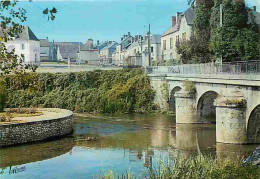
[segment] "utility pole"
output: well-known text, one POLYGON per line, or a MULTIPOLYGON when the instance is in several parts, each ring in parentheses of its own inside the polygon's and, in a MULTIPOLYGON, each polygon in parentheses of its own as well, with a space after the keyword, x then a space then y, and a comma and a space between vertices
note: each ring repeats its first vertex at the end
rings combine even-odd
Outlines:
POLYGON ((151 52, 150 52, 151 50, 150 47, 151 49, 150 44, 150 33, 151 33, 150 29, 150 25, 149 23, 148 37, 148 66, 151 66, 151 52))
MULTIPOLYGON (((220 26, 222 29, 223 25, 223 6, 224 5, 220 4, 220 26)), ((222 67, 223 58, 223 54, 222 53, 224 52, 221 51, 221 65, 222 67)), ((222 36, 221 34, 221 41, 223 41, 222 36)))

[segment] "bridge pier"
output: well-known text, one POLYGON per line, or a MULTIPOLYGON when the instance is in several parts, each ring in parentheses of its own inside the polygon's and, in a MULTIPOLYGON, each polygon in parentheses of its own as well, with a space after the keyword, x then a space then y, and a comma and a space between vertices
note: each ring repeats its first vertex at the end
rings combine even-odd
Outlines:
POLYGON ((246 104, 245 100, 243 96, 240 92, 236 91, 233 91, 230 96, 223 96, 219 98, 217 98, 215 102, 216 110, 216 141, 220 143, 241 144, 246 144, 247 142, 246 121, 246 104))
POLYGON ((198 118, 196 114, 196 99, 185 90, 183 89, 181 90, 175 94, 176 110, 176 123, 191 124, 198 123, 198 118))

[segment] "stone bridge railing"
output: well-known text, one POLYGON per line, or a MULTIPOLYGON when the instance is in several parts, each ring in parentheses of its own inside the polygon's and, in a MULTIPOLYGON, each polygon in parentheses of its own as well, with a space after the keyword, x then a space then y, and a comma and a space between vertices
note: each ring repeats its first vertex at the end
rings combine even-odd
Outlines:
POLYGON ((240 61, 236 62, 220 63, 214 63, 194 64, 186 64, 171 66, 152 66, 146 67, 146 73, 149 74, 229 74, 233 75, 252 74, 260 74, 260 62, 259 60, 257 61, 240 61))

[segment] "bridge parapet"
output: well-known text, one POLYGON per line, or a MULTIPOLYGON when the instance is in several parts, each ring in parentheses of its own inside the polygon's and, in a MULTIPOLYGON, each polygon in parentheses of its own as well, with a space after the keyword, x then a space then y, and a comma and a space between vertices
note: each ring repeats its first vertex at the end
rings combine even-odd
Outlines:
POLYGON ((239 62, 214 63, 194 64, 186 64, 171 66, 150 66, 146 67, 146 73, 149 74, 164 74, 168 75, 179 74, 210 74, 227 75, 225 74, 234 75, 253 75, 260 74, 260 61, 241 61, 239 62))

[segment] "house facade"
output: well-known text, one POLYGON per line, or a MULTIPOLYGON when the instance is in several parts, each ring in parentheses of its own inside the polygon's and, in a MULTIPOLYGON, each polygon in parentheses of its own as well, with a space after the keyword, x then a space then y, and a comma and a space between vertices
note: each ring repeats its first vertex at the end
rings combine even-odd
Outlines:
POLYGON ((189 40, 193 33, 193 24, 194 16, 195 16, 193 8, 189 8, 183 13, 177 12, 176 16, 173 16, 171 21, 172 21, 171 27, 162 35, 161 40, 161 56, 162 60, 172 60, 178 62, 179 60, 179 56, 177 53, 176 45, 178 45, 182 42, 189 40))
POLYGON ((50 56, 50 44, 48 39, 40 39, 40 61, 49 61, 51 59, 50 56))
POLYGON ((54 45, 56 46, 57 50, 57 60, 59 61, 68 62, 69 59, 71 62, 75 62, 79 61, 79 57, 80 47, 81 46, 84 44, 81 42, 55 42, 54 45))
POLYGON ((14 39, 7 42, 5 44, 6 47, 8 52, 10 52, 13 50, 15 50, 15 54, 19 56, 22 60, 22 63, 25 64, 30 64, 39 66, 40 64, 40 42, 39 40, 28 26, 24 26, 21 33, 15 38, 14 39))
POLYGON ((112 58, 113 54, 116 50, 118 43, 113 41, 110 41, 110 42, 107 46, 100 50, 99 57, 101 63, 112 63, 112 58))
MULTIPOLYGON (((161 35, 151 35, 150 38, 150 49, 151 59, 151 63, 156 62, 154 63, 158 63, 162 60, 161 57, 161 35)), ((149 64, 148 46, 148 36, 145 41, 143 43, 142 50, 143 48, 142 55, 142 66, 148 66, 149 64)))
POLYGON ((80 47, 79 59, 78 63, 86 63, 92 65, 98 65, 100 61, 99 58, 99 52, 98 48, 93 45, 93 41, 92 39, 88 39, 88 40, 85 44, 80 47))

